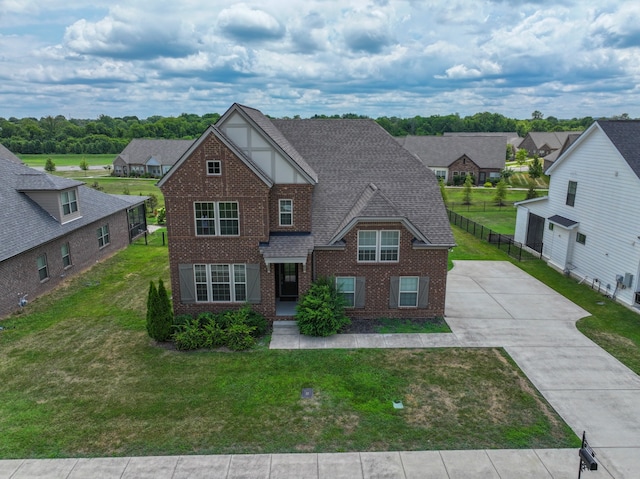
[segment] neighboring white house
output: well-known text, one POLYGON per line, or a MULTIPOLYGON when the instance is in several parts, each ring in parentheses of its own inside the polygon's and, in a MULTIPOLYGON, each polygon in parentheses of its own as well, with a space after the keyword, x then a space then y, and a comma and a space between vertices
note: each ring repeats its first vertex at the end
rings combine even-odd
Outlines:
POLYGON ((640 306, 640 210, 637 203, 640 193, 640 121, 596 121, 553 164, 546 173, 550 176, 549 195, 545 197, 517 203, 517 218, 515 240, 541 252, 550 265, 582 279, 588 284, 630 306, 640 306))

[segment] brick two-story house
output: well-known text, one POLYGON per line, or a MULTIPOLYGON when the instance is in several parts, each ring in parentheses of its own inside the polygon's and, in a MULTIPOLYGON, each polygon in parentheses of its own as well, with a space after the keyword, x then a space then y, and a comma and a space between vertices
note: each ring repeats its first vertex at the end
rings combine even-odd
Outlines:
POLYGON ((170 264, 175 314, 224 310, 248 303, 271 319, 283 314, 281 306, 298 299, 318 276, 334 276, 348 302, 349 314, 355 317, 430 317, 444 315, 448 249, 455 245, 434 174, 372 120, 271 120, 257 110, 235 103, 214 126, 209 127, 159 183, 166 203, 170 264))

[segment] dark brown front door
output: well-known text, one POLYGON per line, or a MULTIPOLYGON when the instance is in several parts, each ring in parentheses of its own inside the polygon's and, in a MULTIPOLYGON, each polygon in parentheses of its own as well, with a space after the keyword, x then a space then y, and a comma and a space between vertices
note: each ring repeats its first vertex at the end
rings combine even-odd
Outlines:
POLYGON ((279 296, 280 300, 296 300, 298 296, 298 264, 290 263, 282 263, 278 265, 277 276, 279 296))

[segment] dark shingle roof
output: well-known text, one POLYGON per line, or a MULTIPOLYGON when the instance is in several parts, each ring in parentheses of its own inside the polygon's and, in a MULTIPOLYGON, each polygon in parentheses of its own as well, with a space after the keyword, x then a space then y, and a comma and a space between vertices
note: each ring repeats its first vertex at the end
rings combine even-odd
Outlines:
POLYGON ((133 139, 118 156, 127 164, 145 164, 152 156, 156 159, 163 165, 173 165, 189 148, 193 144, 194 140, 149 139, 133 139))
POLYGON ((3 159, 12 161, 16 163, 22 163, 22 161, 14 154, 11 151, 1 144, 0 145, 0 159, 3 159))
POLYGON ((579 223, 578 222, 562 216, 558 215, 554 215, 550 217, 547 219, 551 222, 567 228, 571 228, 577 225, 579 223))
POLYGON ((562 132, 529 132, 528 135, 533 142, 536 146, 536 148, 540 148, 546 144, 553 149, 558 149, 562 147, 566 140, 569 135, 577 133, 570 131, 564 131, 562 132))
POLYGON ((635 173, 640 179, 640 120, 620 120, 600 121, 599 119, 598 124, 635 173))
POLYGON ((126 201, 121 198, 100 192, 74 181, 52 176, 13 162, 0 159, 0 204, 9 206, 0 209, 0 261, 2 261, 107 217, 143 201, 145 197, 136 197, 137 201, 126 201), (63 180, 68 185, 77 186, 79 207, 82 217, 64 224, 61 224, 24 193, 19 190, 20 183, 24 181, 24 177, 28 177, 29 191, 34 191, 34 186, 42 185, 44 190, 58 190, 57 186, 51 189, 51 184, 59 186, 63 180))
POLYGON ((305 120, 270 120, 273 124, 302 156, 318 175, 318 182, 313 191, 312 232, 317 246, 327 245, 351 218, 383 214, 389 217, 400 215, 405 218, 433 245, 454 245, 454 241, 435 175, 373 120, 346 119, 342 120, 309 119, 305 120))
POLYGON ((505 165, 505 159, 507 138, 499 136, 408 136, 398 140, 407 150, 416 155, 429 167, 447 167, 464 155, 471 159, 479 168, 503 169, 505 165))

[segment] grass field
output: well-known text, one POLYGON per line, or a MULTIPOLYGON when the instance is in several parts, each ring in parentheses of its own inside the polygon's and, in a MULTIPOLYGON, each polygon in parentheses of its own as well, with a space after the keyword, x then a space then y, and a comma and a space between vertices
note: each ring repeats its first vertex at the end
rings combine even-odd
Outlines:
POLYGON ((146 334, 144 316, 149 281, 161 278, 168 284, 167 248, 159 245, 159 236, 153 236, 150 246, 138 242, 51 293, 30 303, 26 312, 3 322, 0 338, 0 458, 124 455, 358 451, 445 449, 577 447, 579 441, 502 349, 301 350, 297 351, 270 351, 264 343, 254 351, 241 353, 205 352, 184 353, 156 345, 146 334), (314 399, 301 399, 302 387, 314 389, 314 399), (392 401, 403 400, 404 410, 393 409, 392 401))
POLYGON ((118 154, 31 154, 19 154, 18 156, 28 167, 44 167, 48 158, 51 158, 56 167, 79 167, 81 160, 85 159, 90 166, 102 166, 111 165, 118 154))

